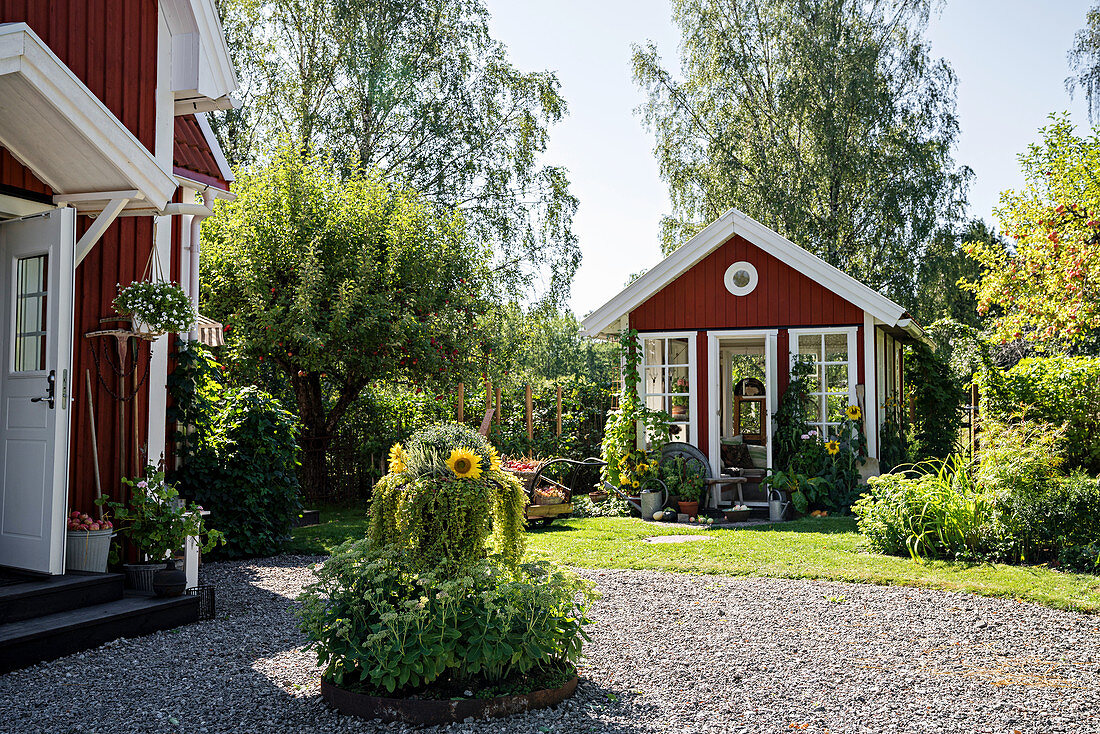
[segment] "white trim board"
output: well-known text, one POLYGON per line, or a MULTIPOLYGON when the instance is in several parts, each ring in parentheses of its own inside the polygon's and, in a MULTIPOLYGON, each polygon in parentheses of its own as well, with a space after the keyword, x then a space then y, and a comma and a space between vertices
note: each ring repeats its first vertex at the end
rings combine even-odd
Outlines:
POLYGON ((136 189, 153 208, 162 208, 176 190, 176 181, 137 139, 25 23, 0 24, 0 100, 0 144, 58 195, 136 189))
POLYGON ((591 335, 607 334, 619 318, 636 308, 734 236, 739 235, 758 248, 771 255, 890 326, 910 326, 919 329, 908 317, 904 308, 738 210, 732 208, 682 246, 582 320, 583 331, 591 335))

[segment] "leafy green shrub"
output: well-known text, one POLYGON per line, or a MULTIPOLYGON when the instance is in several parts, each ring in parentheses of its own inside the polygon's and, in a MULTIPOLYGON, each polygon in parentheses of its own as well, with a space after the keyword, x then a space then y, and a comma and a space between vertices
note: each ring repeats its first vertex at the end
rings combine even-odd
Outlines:
POLYGON ((1100 544, 1100 486, 1097 479, 1076 471, 1068 477, 1057 477, 1033 486, 1019 485, 1001 493, 998 498, 999 516, 1005 534, 1013 539, 1008 560, 1038 562, 1058 560, 1072 567, 1081 568, 1080 558, 1089 553, 1089 547, 1100 544), (1077 559, 1070 563, 1062 558, 1077 559))
POLYGON ((220 396, 209 424, 203 427, 179 476, 187 494, 210 511, 210 524, 225 534, 228 541, 219 552, 230 558, 274 555, 289 536, 293 521, 300 509, 299 488, 296 472, 296 420, 278 401, 254 387, 227 389, 220 396))
POLYGON ((982 415, 1005 424, 1021 417, 1028 420, 1056 425, 1065 425, 1067 469, 1081 468, 1093 475, 1100 473, 1100 357, 1049 357, 1024 359, 1007 371, 989 370, 982 386, 982 415))
POLYGON ((574 495, 572 502, 573 506, 572 517, 582 518, 601 517, 628 517, 632 515, 629 503, 613 495, 603 502, 593 502, 587 495, 574 495))
POLYGON ((449 697, 455 683, 482 691, 507 677, 511 682, 533 670, 566 672, 581 654, 587 610, 594 597, 590 584, 548 563, 522 564, 525 494, 517 479, 501 470, 498 452, 477 433, 459 424, 444 424, 419 431, 410 438, 407 449, 398 444, 391 448, 389 473, 378 482, 371 505, 367 538, 340 546, 317 573, 318 580, 304 592, 301 625, 324 668, 324 677, 340 686, 371 693, 409 695, 429 686, 429 697, 449 697))
POLYGON ((456 574, 453 569, 425 567, 395 545, 379 547, 366 538, 340 546, 317 573, 319 579, 303 594, 302 627, 313 643, 326 678, 343 687, 381 695, 407 695, 426 685, 454 682, 476 688, 472 681, 498 681, 508 676, 579 659, 583 642, 588 639, 583 629, 594 594, 590 583, 543 562, 513 566, 497 558, 479 559, 456 574))
POLYGON ((788 387, 781 397, 774 418, 774 461, 776 469, 784 472, 792 470, 791 464, 797 455, 805 449, 804 442, 811 429, 805 419, 814 409, 813 400, 810 395, 809 376, 815 371, 812 362, 799 358, 793 362, 788 387))
POLYGON ((936 558, 975 560, 985 557, 998 542, 991 536, 996 510, 993 494, 982 491, 975 482, 964 459, 956 455, 938 464, 923 464, 908 472, 889 474, 870 478, 868 491, 852 506, 860 530, 876 551, 898 555, 908 554, 915 559, 936 558))

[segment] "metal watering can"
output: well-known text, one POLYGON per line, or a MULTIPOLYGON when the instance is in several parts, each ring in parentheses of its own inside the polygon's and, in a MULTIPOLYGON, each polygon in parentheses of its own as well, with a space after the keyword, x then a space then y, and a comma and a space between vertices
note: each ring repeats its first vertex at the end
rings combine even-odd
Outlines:
POLYGON ((768 494, 769 516, 770 521, 775 522, 783 521, 790 503, 789 501, 784 502, 782 493, 779 489, 771 488, 768 494))

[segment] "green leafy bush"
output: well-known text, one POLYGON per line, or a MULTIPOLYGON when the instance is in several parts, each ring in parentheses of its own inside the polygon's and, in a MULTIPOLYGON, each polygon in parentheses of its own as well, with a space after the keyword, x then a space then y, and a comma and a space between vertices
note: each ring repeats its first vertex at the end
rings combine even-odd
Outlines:
POLYGON ((898 555, 910 554, 914 559, 937 558, 976 560, 987 555, 993 542, 990 535, 997 508, 992 494, 982 491, 974 481, 967 464, 961 457, 952 456, 937 465, 925 463, 906 473, 894 473, 870 478, 868 491, 852 506, 860 530, 876 551, 898 555))
POLYGON ((1078 569, 1095 571, 1096 565, 1081 564, 1091 552, 1090 548, 1100 544, 1100 485, 1096 479, 1078 471, 1066 477, 1055 477, 1033 487, 1018 486, 1004 492, 998 497, 999 519, 1004 529, 1003 533, 1013 539, 1007 560, 1032 562, 1057 561, 1078 569))
POLYGON ((194 342, 181 344, 177 354, 177 365, 169 377, 168 388, 174 400, 169 417, 176 422, 175 447, 184 464, 175 474, 182 493, 211 511, 210 524, 224 532, 229 542, 219 552, 228 557, 268 556, 278 552, 300 508, 297 475, 297 421, 278 401, 256 387, 230 388, 223 383, 222 371, 208 348, 194 342))
POLYGON ((522 564, 525 494, 517 479, 501 470, 498 452, 477 433, 460 424, 446 424, 416 432, 405 446, 392 446, 388 473, 377 485, 371 505, 367 538, 340 546, 317 573, 318 580, 303 593, 302 626, 324 669, 325 678, 343 687, 373 693, 409 695, 429 686, 428 697, 449 697, 455 683, 481 691, 506 678, 512 682, 534 670, 568 672, 581 653, 587 609, 594 597, 590 584, 548 563, 522 564))
POLYGON ((965 395, 963 387, 952 371, 946 355, 918 341, 905 349, 905 373, 915 411, 909 431, 908 456, 917 462, 932 459, 944 460, 955 451, 960 424, 960 411, 965 395))
POLYGON ((227 542, 218 552, 232 558, 274 555, 289 536, 292 524, 300 509, 296 451, 297 421, 274 398, 253 387, 226 389, 218 401, 211 421, 203 430, 179 476, 187 494, 211 512, 210 524, 226 534, 227 542))
POLYGON ((346 688, 384 695, 409 695, 425 685, 455 682, 476 688, 475 681, 498 681, 515 674, 580 659, 582 643, 588 638, 583 629, 594 594, 590 583, 546 563, 511 565, 498 558, 479 559, 456 573, 453 569, 424 567, 396 545, 378 546, 366 539, 342 545, 317 573, 319 579, 304 593, 301 613, 303 630, 315 645, 326 678, 346 688))
POLYGON ((984 417, 1003 422, 1011 422, 1019 417, 1038 422, 1065 426, 1067 469, 1080 468, 1093 475, 1100 473, 1100 357, 1050 357, 1024 359, 1007 371, 989 370, 982 386, 982 413, 984 417))

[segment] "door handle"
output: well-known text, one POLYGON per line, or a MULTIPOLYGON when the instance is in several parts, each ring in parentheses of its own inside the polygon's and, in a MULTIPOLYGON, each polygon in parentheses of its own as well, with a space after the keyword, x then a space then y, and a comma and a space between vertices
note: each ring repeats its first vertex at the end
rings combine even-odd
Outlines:
POLYGON ((47 401, 49 409, 54 409, 55 405, 55 391, 56 371, 51 369, 47 377, 47 395, 39 397, 32 398, 30 402, 35 403, 47 401))

